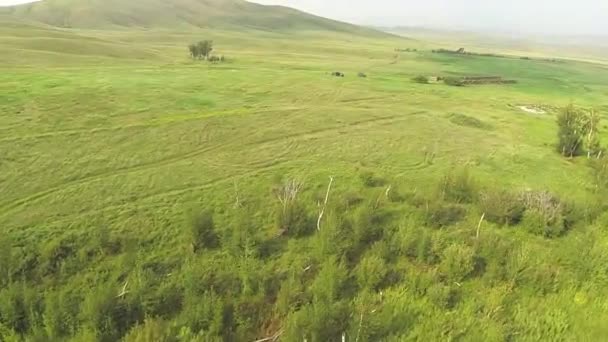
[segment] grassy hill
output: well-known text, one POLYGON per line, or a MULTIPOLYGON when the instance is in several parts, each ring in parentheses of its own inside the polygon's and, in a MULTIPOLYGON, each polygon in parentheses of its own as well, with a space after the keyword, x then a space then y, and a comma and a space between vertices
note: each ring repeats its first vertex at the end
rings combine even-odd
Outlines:
POLYGON ((87 28, 102 29, 126 27, 155 28, 161 27, 186 29, 194 27, 209 28, 246 28, 272 31, 283 30, 321 30, 360 34, 382 35, 381 33, 368 29, 319 17, 289 8, 278 6, 265 6, 241 0, 128 0, 45 0, 39 2, 0 9, 0 16, 32 21, 65 28, 87 28))

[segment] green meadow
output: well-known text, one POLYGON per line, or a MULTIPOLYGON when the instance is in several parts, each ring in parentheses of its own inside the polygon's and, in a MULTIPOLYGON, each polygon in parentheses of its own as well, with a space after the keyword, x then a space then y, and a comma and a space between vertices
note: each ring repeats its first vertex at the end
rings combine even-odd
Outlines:
MULTIPOLYGON (((529 59, 437 54, 429 42, 388 35, 309 30, 213 29, 68 29, 6 21, 0 27, 0 341, 252 341, 265 338, 275 341, 383 341, 598 341, 608 336, 608 246, 605 189, 587 156, 567 159, 556 152, 558 111, 569 104, 596 109, 605 121, 608 108, 608 66, 575 60, 551 60, 552 55, 529 59), (563 203, 557 234, 537 225, 526 213, 512 221, 488 218, 490 211, 507 211, 513 203, 487 204, 487 197, 505 192, 517 194, 551 194, 551 201, 563 203), (441 83, 419 84, 411 80, 417 75, 453 77, 491 75, 516 80, 517 84, 452 87, 441 83), (222 64, 190 59, 187 45, 202 39, 214 40, 215 53, 227 57, 222 64), (279 198, 292 184, 300 190, 286 206, 279 198), (417 52, 395 52, 395 48, 413 48, 417 52), (523 106, 543 109, 537 113, 527 112, 523 106), (331 77, 333 71, 343 72, 345 77, 331 77)), ((604 123, 600 125, 603 142, 608 141, 604 123)))

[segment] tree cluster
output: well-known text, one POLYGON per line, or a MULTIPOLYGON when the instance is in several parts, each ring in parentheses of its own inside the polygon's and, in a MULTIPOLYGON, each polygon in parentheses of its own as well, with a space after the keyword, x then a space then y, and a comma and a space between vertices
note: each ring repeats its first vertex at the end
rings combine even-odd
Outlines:
POLYGON ((210 56, 213 49, 213 41, 209 40, 204 40, 189 45, 189 50, 190 54, 193 59, 203 59, 207 60, 210 56))

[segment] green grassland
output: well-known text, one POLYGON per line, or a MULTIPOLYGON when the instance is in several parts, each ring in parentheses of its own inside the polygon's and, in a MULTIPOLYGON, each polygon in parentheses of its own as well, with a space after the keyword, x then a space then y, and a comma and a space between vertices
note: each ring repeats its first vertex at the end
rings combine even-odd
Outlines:
POLYGON ((344 332, 350 341, 454 340, 475 341, 597 341, 608 335, 608 241, 603 198, 586 158, 566 159, 556 153, 555 109, 572 103, 607 113, 608 69, 604 65, 578 61, 549 61, 431 54, 427 42, 380 35, 363 36, 312 29, 285 33, 269 30, 191 29, 69 30, 11 21, 0 24, 0 241, 0 336, 8 341, 116 341, 128 334, 131 341, 253 340, 277 334, 285 341, 337 341, 344 332), (528 232, 524 224, 508 227, 484 221, 476 238, 482 210, 475 200, 450 204, 465 210, 463 217, 441 228, 433 228, 419 199, 434 199, 441 179, 467 171, 479 190, 548 191, 576 206, 578 215, 563 235, 551 239, 528 232), (307 234, 278 236, 277 212, 282 210, 272 188, 291 178, 304 184, 297 201, 305 210, 307 234), (496 75, 517 80, 518 84, 459 87, 412 82, 415 75, 496 75), (192 252, 190 214, 211 210, 221 247, 192 252), (214 64, 188 59, 187 44, 202 39, 214 39, 217 53, 227 56, 226 63, 214 64), (334 181, 320 232, 316 228, 317 215, 331 176, 334 181), (536 115, 520 110, 519 105, 544 106, 549 112, 536 115), (416 53, 394 53, 396 47, 420 48, 416 53), (330 76, 332 70, 346 73, 344 79, 330 76))

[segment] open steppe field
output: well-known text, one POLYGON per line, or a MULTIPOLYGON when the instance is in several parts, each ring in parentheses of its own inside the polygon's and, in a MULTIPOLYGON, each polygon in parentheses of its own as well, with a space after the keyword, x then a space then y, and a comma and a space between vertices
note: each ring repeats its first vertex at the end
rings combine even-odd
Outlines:
MULTIPOLYGON (((286 341, 328 341, 346 335, 353 341, 408 340, 533 340, 596 341, 608 335, 608 243, 605 193, 587 157, 565 158, 556 152, 558 111, 569 104, 596 109, 605 123, 608 110, 608 66, 573 60, 526 59, 432 53, 427 42, 390 36, 356 36, 343 33, 304 31, 286 33, 256 30, 76 30, 7 22, 0 25, 0 230, 4 256, 0 257, 0 337, 38 341, 114 341, 143 330, 180 331, 183 340, 253 340, 275 335, 286 341), (526 213, 515 222, 488 219, 487 193, 544 194, 569 205, 557 233, 536 225, 526 213), (442 83, 420 84, 411 80, 418 75, 448 77, 494 75, 518 81, 514 84, 453 87, 442 83), (214 40, 215 54, 226 56, 222 64, 190 59, 187 44, 205 39, 214 40), (294 185, 299 189, 296 200, 285 205, 278 199, 294 185), (395 52, 408 47, 416 52, 395 52)), ((600 138, 608 138, 602 122, 600 138)))

